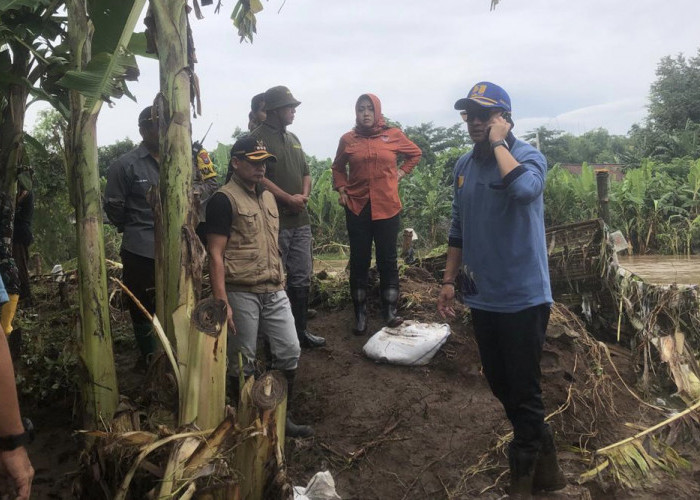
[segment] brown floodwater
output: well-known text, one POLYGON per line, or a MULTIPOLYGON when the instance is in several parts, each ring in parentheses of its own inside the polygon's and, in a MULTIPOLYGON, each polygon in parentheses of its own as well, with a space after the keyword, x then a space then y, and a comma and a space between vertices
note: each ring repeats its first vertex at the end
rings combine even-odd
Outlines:
MULTIPOLYGON (((659 284, 700 284, 700 256, 691 256, 687 257, 681 256, 645 255, 647 256, 618 256, 620 264, 626 269, 638 275, 647 282, 659 284)), ((314 273, 323 270, 330 272, 341 272, 347 267, 347 259, 324 260, 314 259, 314 273)))
POLYGON ((647 282, 659 284, 669 284, 673 283, 682 284, 700 284, 700 256, 668 256, 653 255, 649 256, 618 256, 619 261, 621 266, 630 271, 638 275, 647 282))

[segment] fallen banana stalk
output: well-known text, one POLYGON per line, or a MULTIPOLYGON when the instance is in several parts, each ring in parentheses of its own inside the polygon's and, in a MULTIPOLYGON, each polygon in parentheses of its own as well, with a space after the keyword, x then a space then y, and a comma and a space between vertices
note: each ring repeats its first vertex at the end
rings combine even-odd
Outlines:
POLYGON ((679 413, 629 438, 600 449, 596 453, 600 454, 612 449, 643 437, 687 415, 700 408, 700 400, 694 404, 694 405, 679 413))
POLYGON ((148 320, 152 322, 156 334, 171 365, 177 383, 180 400, 182 400, 182 395, 183 385, 180 370, 171 345, 167 338, 160 322, 156 316, 149 313, 141 303, 126 286, 123 282, 116 278, 111 278, 127 295, 136 305, 148 320))
POLYGON ((183 433, 172 435, 157 441, 143 448, 125 476, 116 493, 113 500, 123 500, 125 499, 132 479, 142 461, 151 453, 161 447, 171 442, 191 437, 199 437, 204 436, 210 431, 192 431, 194 432, 183 433))
POLYGON ((599 457, 604 457, 600 464, 579 476, 578 483, 581 484, 594 478, 609 466, 614 468, 614 477, 624 484, 629 486, 633 484, 630 478, 643 477, 648 477, 656 467, 670 472, 680 467, 688 467, 689 463, 670 447, 661 442, 643 441, 647 437, 651 437, 653 433, 690 414, 700 408, 700 400, 683 411, 630 437, 597 450, 593 454, 593 460, 599 457), (647 446, 653 446, 655 450, 654 456, 647 451, 647 446))

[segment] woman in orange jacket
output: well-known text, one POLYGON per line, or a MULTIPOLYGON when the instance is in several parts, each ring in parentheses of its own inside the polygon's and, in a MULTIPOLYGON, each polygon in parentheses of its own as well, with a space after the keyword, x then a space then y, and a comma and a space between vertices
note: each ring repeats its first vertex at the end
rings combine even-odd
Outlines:
POLYGON ((387 325, 394 327, 402 323, 403 319, 396 315, 399 292, 399 283, 397 261, 397 239, 400 222, 401 203, 398 192, 398 185, 401 178, 410 173, 421 158, 421 150, 397 128, 387 126, 381 111, 381 103, 374 94, 362 94, 355 105, 356 126, 341 137, 336 156, 332 166, 334 187, 339 192, 339 203, 345 207, 347 228, 350 244, 350 284, 356 319, 354 334, 363 335, 366 331, 367 319, 366 302, 372 241, 376 249, 376 262, 379 273, 383 318, 387 325), (398 154, 404 159, 401 165, 396 164, 398 154))

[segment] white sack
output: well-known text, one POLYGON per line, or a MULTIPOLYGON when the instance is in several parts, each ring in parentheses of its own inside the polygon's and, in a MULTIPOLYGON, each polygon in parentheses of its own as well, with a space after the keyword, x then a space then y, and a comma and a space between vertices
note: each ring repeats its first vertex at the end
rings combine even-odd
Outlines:
POLYGON ((446 341, 451 332, 448 324, 429 323, 429 324, 412 321, 405 321, 397 328, 384 327, 370 338, 363 348, 365 355, 376 361, 402 365, 419 366, 427 364, 446 341))
POLYGON ((311 479, 306 487, 294 486, 294 500, 342 500, 335 490, 335 485, 331 472, 325 471, 316 473, 311 479))

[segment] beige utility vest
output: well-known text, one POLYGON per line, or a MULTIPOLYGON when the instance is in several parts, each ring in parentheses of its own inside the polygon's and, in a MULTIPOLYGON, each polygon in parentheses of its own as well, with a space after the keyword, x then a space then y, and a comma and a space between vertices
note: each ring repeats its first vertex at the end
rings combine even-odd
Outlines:
POLYGON ((218 190, 229 198, 232 209, 232 220, 231 231, 224 254, 225 283, 227 291, 239 291, 257 293, 278 291, 284 288, 284 275, 278 242, 279 218, 276 202, 273 195, 268 191, 264 191, 259 195, 246 189, 237 182, 235 176, 229 182, 218 190))

